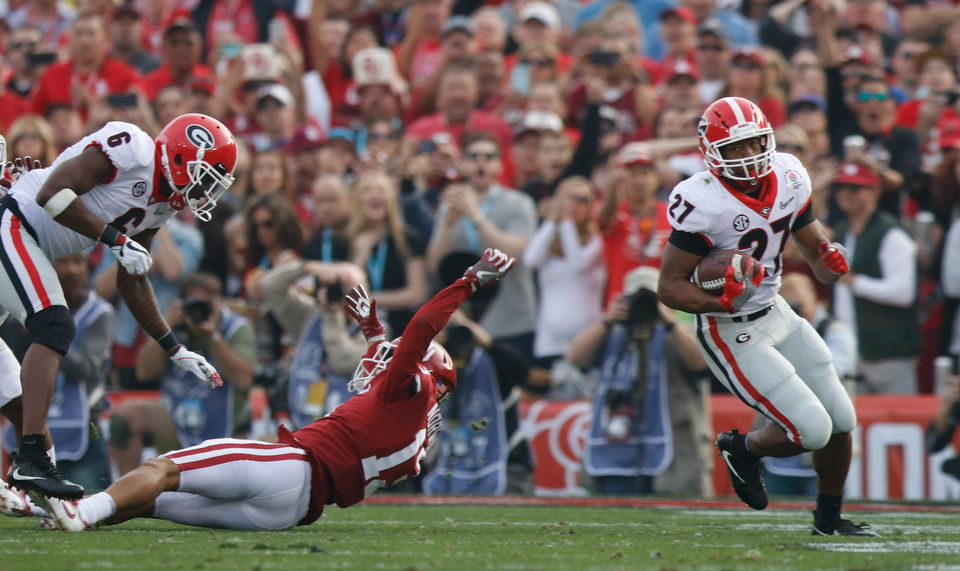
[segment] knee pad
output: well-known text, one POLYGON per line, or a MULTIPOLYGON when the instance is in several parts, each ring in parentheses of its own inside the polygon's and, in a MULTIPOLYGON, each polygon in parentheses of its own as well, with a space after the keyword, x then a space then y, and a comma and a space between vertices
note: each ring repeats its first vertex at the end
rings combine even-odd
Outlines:
POLYGON ((76 333, 76 328, 73 318, 66 306, 52 305, 28 317, 25 324, 30 334, 32 343, 45 346, 55 351, 61 355, 65 355, 76 333))
POLYGON ((808 450, 817 450, 823 448, 828 443, 833 431, 833 423, 826 410, 821 407, 810 407, 798 417, 804 420, 796 425, 800 435, 802 442, 796 443, 808 450))

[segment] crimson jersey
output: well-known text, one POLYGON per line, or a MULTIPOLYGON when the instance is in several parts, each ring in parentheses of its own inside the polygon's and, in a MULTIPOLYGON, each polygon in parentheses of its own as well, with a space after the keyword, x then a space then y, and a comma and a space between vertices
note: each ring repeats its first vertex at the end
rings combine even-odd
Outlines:
MULTIPOLYGON (((324 505, 335 503, 342 509, 356 504, 380 488, 419 474, 428 447, 436 441, 441 428, 440 410, 436 401, 437 380, 420 364, 432 340, 447 322, 451 314, 472 292, 471 285, 462 279, 437 294, 416 313, 403 333, 386 369, 373 378, 363 391, 341 404, 327 416, 291 434, 282 426, 278 432, 279 441, 307 450, 314 468, 310 510, 301 524, 310 524, 321 515, 324 505)), ((372 345, 366 356, 371 357, 377 346, 372 345)))

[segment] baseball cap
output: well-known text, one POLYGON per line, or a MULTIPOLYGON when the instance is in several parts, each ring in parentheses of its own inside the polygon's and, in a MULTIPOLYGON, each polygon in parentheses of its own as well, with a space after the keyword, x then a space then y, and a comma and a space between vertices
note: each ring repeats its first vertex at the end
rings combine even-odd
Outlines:
POLYGON ((717 18, 711 17, 704 21, 699 27, 698 32, 698 36, 707 35, 713 35, 722 40, 727 41, 728 37, 727 33, 723 25, 717 18))
POLYGON ((615 162, 618 166, 637 165, 649 165, 654 163, 654 157, 650 150, 648 145, 642 142, 633 142, 627 144, 620 149, 615 158, 615 162))
POLYGON ((192 19, 185 17, 178 17, 168 24, 164 31, 163 35, 166 36, 176 31, 198 32, 198 30, 192 19))
POLYGON ((921 72, 924 67, 928 62, 936 60, 943 60, 952 70, 952 58, 947 52, 939 48, 934 47, 917 54, 914 61, 915 69, 917 73, 921 72))
POLYGON ((695 26, 697 23, 697 18, 690 8, 683 6, 672 6, 664 9, 661 13, 659 18, 661 22, 669 16, 675 16, 679 18, 683 21, 695 26))
POLYGON ((524 117, 519 127, 516 132, 516 136, 533 131, 539 132, 544 131, 563 132, 563 122, 559 115, 554 112, 538 110, 528 112, 524 117))
POLYGON ((272 83, 263 86, 257 91, 257 100, 258 102, 268 97, 272 97, 281 103, 284 107, 292 107, 294 104, 294 100, 291 92, 285 85, 278 83, 272 83))
POLYGON ((849 162, 840 165, 836 174, 830 184, 842 184, 867 187, 879 187, 881 183, 879 175, 872 169, 859 163, 849 162))
POLYGON ((854 45, 848 47, 845 53, 844 52, 842 63, 845 64, 851 62, 858 62, 868 66, 873 64, 873 60, 865 50, 858 46, 854 45))
POLYGON ((398 73, 393 53, 388 48, 373 47, 360 50, 354 55, 352 63, 353 76, 357 87, 376 85, 387 85, 397 94, 403 93, 406 89, 398 73))
POLYGON ((442 29, 441 37, 446 38, 451 33, 458 31, 463 31, 472 37, 475 33, 475 28, 470 18, 462 15, 454 15, 447 19, 442 29))
POLYGON ((532 2, 524 7, 520 12, 519 19, 522 23, 532 19, 540 22, 549 28, 554 29, 560 29, 560 19, 556 10, 552 5, 545 2, 532 2))
POLYGON ((624 278, 623 291, 623 296, 628 296, 633 295, 643 290, 650 291, 656 293, 659 276, 659 271, 655 268, 648 266, 640 266, 628 272, 624 278))
POLYGON ((731 61, 738 58, 747 58, 754 62, 757 65, 761 67, 765 64, 765 56, 758 48, 751 46, 741 46, 735 49, 731 57, 731 61))
POLYGON ((687 77, 691 78, 695 81, 699 81, 699 75, 696 67, 692 65, 685 59, 675 59, 666 64, 661 70, 661 82, 667 84, 679 77, 687 77))
POLYGON ((318 126, 311 123, 297 129, 291 139, 284 147, 284 151, 288 153, 293 154, 321 147, 325 141, 324 135, 322 131, 318 126))

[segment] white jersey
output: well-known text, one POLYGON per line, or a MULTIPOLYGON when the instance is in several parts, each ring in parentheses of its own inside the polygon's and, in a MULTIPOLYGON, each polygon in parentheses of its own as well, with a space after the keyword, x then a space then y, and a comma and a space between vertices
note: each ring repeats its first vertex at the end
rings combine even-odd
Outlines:
MULTIPOLYGON (((799 214, 809 206, 812 190, 811 180, 808 173, 797 158, 787 153, 775 153, 773 160, 773 170, 759 198, 755 199, 739 192, 728 190, 715 175, 708 171, 702 171, 679 183, 672 191, 669 199, 668 216, 671 226, 676 230, 698 235, 704 238, 710 248, 743 250, 750 253, 761 262, 767 274, 755 293, 737 315, 752 313, 772 305, 779 290, 782 271, 781 255, 799 214)), ((730 317, 728 313, 712 313, 716 316, 730 317)))
POLYGON ((134 236, 145 230, 159 227, 174 214, 165 197, 157 196, 156 189, 160 174, 156 158, 156 145, 154 139, 137 126, 126 122, 109 122, 103 127, 63 151, 50 167, 29 172, 14 185, 9 192, 16 200, 24 219, 36 233, 39 245, 48 259, 53 260, 82 251, 96 242, 56 222, 36 201, 36 196, 47 177, 63 161, 76 157, 89 146, 94 145, 101 149, 113 163, 116 173, 110 182, 96 185, 89 191, 79 196, 79 200, 93 213, 129 236, 134 236))

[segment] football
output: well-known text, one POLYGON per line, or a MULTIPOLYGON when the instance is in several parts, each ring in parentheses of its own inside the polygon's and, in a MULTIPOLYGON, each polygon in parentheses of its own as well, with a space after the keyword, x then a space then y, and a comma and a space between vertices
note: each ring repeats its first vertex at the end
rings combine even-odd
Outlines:
MULTIPOLYGON (((728 267, 733 266, 739 266, 741 272, 745 274, 749 253, 732 249, 716 249, 709 252, 699 263, 694 270, 692 278, 695 284, 708 293, 718 296, 722 295, 725 279, 725 274, 728 267)), ((754 266, 754 273, 744 277, 753 278, 757 271, 762 267, 759 262, 755 261, 754 266)))

